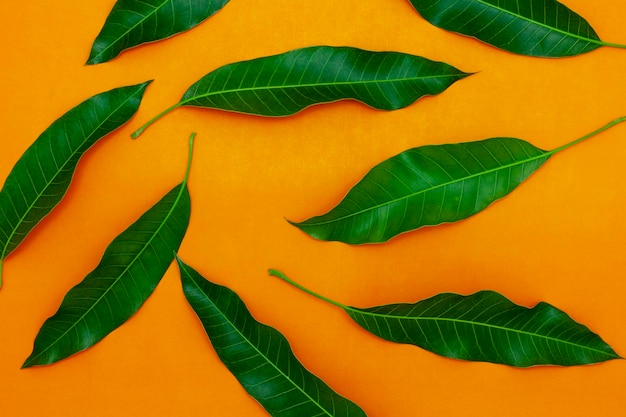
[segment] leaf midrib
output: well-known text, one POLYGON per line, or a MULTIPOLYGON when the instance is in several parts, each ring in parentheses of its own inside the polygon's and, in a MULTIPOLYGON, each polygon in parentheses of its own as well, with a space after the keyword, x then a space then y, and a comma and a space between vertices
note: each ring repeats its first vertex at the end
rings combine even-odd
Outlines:
POLYGON ((101 57, 104 53, 110 49, 112 49, 114 45, 116 45, 127 35, 141 25, 150 17, 156 13, 161 9, 168 3, 172 0, 166 0, 158 6, 154 8, 151 12, 147 14, 139 21, 134 25, 130 27, 124 32, 123 32, 122 36, 117 37, 113 42, 111 42, 96 55, 89 60, 93 61, 97 58, 101 57))
MULTIPOLYGON (((567 36, 580 40, 585 41, 599 45, 604 45, 604 41, 589 38, 569 32, 563 30, 537 21, 525 16, 516 13, 510 10, 508 10, 487 2, 483 0, 474 0, 479 3, 483 4, 494 9, 505 13, 520 19, 547 29, 561 34, 567 36)), ((580 17, 580 16, 573 11, 569 10, 573 13, 580 17)))
MULTIPOLYGON (((28 205, 24 215, 20 217, 16 225, 12 230, 2 250, 0 260, 4 259, 8 248, 16 232, 23 223, 25 218, 29 215, 33 208, 54 181, 65 169, 72 160, 77 154, 83 154, 90 148, 88 148, 81 152, 81 148, 92 139, 92 138, 96 133, 107 121, 130 101, 134 98, 137 93, 136 91, 125 100, 105 117, 80 144, 65 161, 62 165, 45 185, 41 192, 37 193, 31 204, 28 205)), ((51 209, 57 206, 60 202, 59 200, 51 209)), ((110 132, 106 132, 102 137, 106 136, 110 132)), ((71 173, 70 180, 73 176, 74 172, 71 173)), ((38 223, 46 217, 45 216, 36 223, 38 223)), ((24 237, 25 238, 28 233, 26 233, 24 237)), ((67 191, 66 189, 63 194, 67 191)))
POLYGON ((266 90, 289 89, 316 87, 338 86, 347 85, 364 85, 371 84, 396 83, 410 81, 434 79, 463 77, 469 75, 465 73, 453 73, 438 75, 413 77, 378 80, 345 81, 337 82, 312 83, 300 84, 275 85, 265 86, 256 86, 241 88, 208 92, 205 94, 200 94, 179 102, 178 105, 181 106, 195 100, 223 94, 244 92, 266 90))
POLYGON ((412 320, 416 321, 420 320, 427 321, 439 321, 456 323, 474 326, 480 326, 492 329, 515 333, 525 335, 531 337, 541 338, 550 341, 577 347, 586 350, 602 354, 614 358, 619 357, 604 351, 588 347, 560 339, 535 333, 485 323, 459 319, 436 317, 422 317, 396 316, 385 314, 374 313, 348 306, 342 306, 346 310, 350 310, 351 312, 376 318, 400 320, 412 320))
POLYGON ((500 166, 496 168, 487 170, 474 174, 469 175, 430 187, 416 192, 408 194, 402 197, 389 200, 383 203, 379 204, 336 218, 324 221, 312 222, 306 222, 298 223, 298 225, 305 226, 318 226, 341 221, 350 218, 358 216, 364 213, 377 210, 382 207, 388 206, 431 191, 470 179, 478 177, 514 167, 518 165, 522 165, 540 159, 545 158, 547 159, 553 155, 556 151, 542 151, 544 152, 536 156, 509 164, 500 166))
POLYGON ((247 342, 255 351, 281 375, 290 382, 313 403, 329 417, 333 417, 334 416, 317 401, 310 396, 303 388, 298 385, 287 375, 263 354, 239 329, 228 317, 210 298, 202 289, 187 270, 188 266, 185 265, 185 272, 188 276, 188 278, 194 285, 221 314, 222 316, 241 338, 247 342))
MULTIPOLYGON (((186 183, 184 182, 180 185, 180 189, 175 199, 163 221, 159 225, 157 229, 143 246, 141 249, 128 265, 115 279, 115 280, 91 306, 68 328, 47 347, 36 356, 27 362, 31 363, 36 359, 40 357, 55 345, 69 333, 69 331, 76 327, 78 323, 82 322, 85 318, 106 296, 120 281, 122 278, 141 256, 160 232, 172 215, 175 210, 186 187, 186 183)), ((96 269, 100 266, 98 265, 96 269)))

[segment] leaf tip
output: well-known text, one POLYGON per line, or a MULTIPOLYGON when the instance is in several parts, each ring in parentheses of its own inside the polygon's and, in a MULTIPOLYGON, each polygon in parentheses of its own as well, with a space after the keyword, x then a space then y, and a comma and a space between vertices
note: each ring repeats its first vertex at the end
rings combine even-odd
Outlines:
POLYGON ((293 221, 285 217, 284 216, 284 220, 292 226, 296 227, 297 228, 301 229, 300 224, 301 226, 301 223, 293 221))
POLYGON ((105 63, 116 57, 117 55, 108 58, 107 59, 103 53, 101 45, 96 40, 92 46, 89 56, 85 64, 88 65, 96 65, 100 64, 105 63))
POLYGON ((24 362, 21 366, 20 369, 26 369, 31 367, 35 365, 35 363, 33 363, 33 355, 31 352, 31 354, 24 362))

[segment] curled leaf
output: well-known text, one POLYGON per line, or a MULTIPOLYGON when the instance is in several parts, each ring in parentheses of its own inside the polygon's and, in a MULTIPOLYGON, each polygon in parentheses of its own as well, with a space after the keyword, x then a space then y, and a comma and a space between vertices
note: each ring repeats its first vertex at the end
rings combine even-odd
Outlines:
POLYGON ((556 0, 411 0, 412 5, 427 21, 440 28, 476 38, 495 47, 518 54, 541 57, 565 57, 586 53, 603 46, 626 48, 626 46, 603 42, 585 19, 556 0))
POLYGON ((93 96, 72 109, 49 126, 26 151, 17 162, 8 176, 0 193, 0 284, 1 278, 2 262, 23 240, 34 227, 59 203, 69 187, 76 167, 83 154, 98 140, 127 122, 136 113, 149 82, 141 84, 118 88, 93 96))
POLYGON ((426 146, 410 149, 375 166, 350 190, 341 202, 327 213, 293 225, 316 239, 356 244, 384 242, 399 234, 426 226, 459 221, 480 212, 497 200, 507 195, 525 180, 553 155, 626 120, 626 118, 619 118, 590 134, 551 151, 544 151, 523 140, 512 138, 495 138, 466 143, 426 146))
POLYGON ((238 295, 228 288, 212 283, 204 278, 196 271, 177 258, 184 292, 189 303, 200 319, 210 340, 220 359, 252 397, 260 403, 271 416, 290 417, 317 416, 350 417, 366 416, 364 412, 356 405, 338 394, 321 380, 306 369, 294 355, 285 337, 275 329, 256 321, 238 295))
POLYGON ((439 94, 456 81, 469 75, 447 64, 428 60, 424 58, 396 52, 374 52, 348 47, 313 46, 267 57, 230 64, 217 69, 203 77, 189 88, 178 103, 158 115, 131 136, 137 137, 152 123, 164 115, 181 106, 191 106, 217 109, 266 116, 285 116, 294 114, 311 105, 349 99, 357 100, 377 109, 394 110, 407 106, 423 96, 439 94))
POLYGON ((554 365, 569 366, 590 364, 621 358, 618 354, 598 336, 585 326, 575 322, 564 312, 546 303, 542 302, 530 309, 513 303, 502 295, 492 291, 482 291, 468 296, 446 293, 412 304, 393 304, 368 308, 349 307, 316 294, 294 282, 279 271, 270 270, 270 274, 281 279, 314 296, 341 308, 361 327, 380 338, 397 343, 412 344, 445 357, 464 360, 489 362, 519 367, 542 365, 554 365))
POLYGON ((161 40, 190 29, 198 25, 221 9, 227 4, 229 0, 118 0, 111 11, 93 44, 87 64, 98 64, 111 60, 127 49, 149 42, 161 40))
POLYGON ((114 239, 106 249, 98 266, 66 294, 57 312, 44 322, 35 340, 33 351, 22 367, 51 364, 94 345, 129 319, 149 297, 169 267, 184 237, 190 217, 190 201, 187 183, 191 154, 190 148, 189 163, 185 180, 170 191, 128 228, 114 239))

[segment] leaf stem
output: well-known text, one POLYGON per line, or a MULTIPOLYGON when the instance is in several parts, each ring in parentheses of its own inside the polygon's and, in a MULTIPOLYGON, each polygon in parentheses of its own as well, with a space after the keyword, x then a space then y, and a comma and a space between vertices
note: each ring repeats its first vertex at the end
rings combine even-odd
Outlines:
POLYGON ((622 49, 626 49, 626 45, 623 44, 613 43, 601 41, 601 42, 598 43, 603 46, 608 47, 622 49))
POLYGON ((553 155, 579 143, 584 141, 601 133, 611 128, 616 125, 626 121, 626 116, 622 116, 614 120, 602 127, 584 136, 550 151, 546 153, 550 154, 548 155, 553 155))
POLYGON ((331 304, 344 310, 349 309, 349 307, 338 302, 323 296, 312 291, 306 288, 287 277, 286 275, 279 271, 274 269, 269 269, 269 274, 282 280, 297 288, 314 297, 331 304))
POLYGON ((139 136, 151 125, 162 117, 181 106, 182 104, 183 103, 179 102, 163 111, 155 116, 138 129, 133 133, 132 133, 130 138, 135 139, 139 136))
POLYGON ((186 184, 188 180, 191 168, 193 155, 194 139, 195 141, 196 132, 192 132, 190 135, 189 140, 189 145, 188 158, 187 165, 183 182, 183 184, 186 184))

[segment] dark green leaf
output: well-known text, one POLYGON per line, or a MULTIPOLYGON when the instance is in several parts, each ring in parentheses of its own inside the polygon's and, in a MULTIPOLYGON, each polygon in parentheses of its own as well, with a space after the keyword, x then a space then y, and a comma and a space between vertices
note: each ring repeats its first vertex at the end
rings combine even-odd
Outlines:
POLYGON ((311 105, 349 99, 357 100, 377 109, 393 110, 405 107, 426 95, 439 94, 456 81, 468 75, 444 63, 434 62, 424 58, 396 52, 374 52, 347 47, 316 46, 291 51, 283 54, 226 65, 206 75, 188 89, 179 102, 156 117, 135 133, 132 137, 136 137, 150 124, 170 111, 181 106, 193 106, 218 109, 267 116, 285 116, 294 114, 311 105))
POLYGON ((209 282, 190 267, 177 258, 181 274, 183 289, 188 301, 198 316, 220 359, 252 397, 260 403, 272 416, 289 417, 320 416, 352 417, 365 416, 364 412, 355 404, 337 394, 321 380, 304 368, 294 355, 285 337, 275 329, 256 321, 250 313, 241 299, 230 289, 209 282))
POLYGON ((516 305, 501 295, 492 291, 482 291, 468 296, 446 293, 412 304, 394 304, 362 309, 343 305, 316 294, 294 282, 278 271, 271 269, 270 273, 316 297, 340 307, 358 324, 370 333, 389 341, 415 345, 443 356, 462 360, 490 362, 520 367, 540 365, 554 365, 569 366, 590 364, 620 358, 609 345, 586 327, 573 321, 566 313, 542 301, 531 309, 516 305))
POLYGON ((438 27, 465 35, 474 37, 482 41, 504 50, 519 54, 542 57, 566 57, 585 53, 603 46, 623 47, 625 46, 603 42, 586 20, 562 4, 554 0, 411 0, 413 7, 428 21, 438 27))
POLYGON ((108 61, 116 57, 124 50, 146 43, 164 39, 193 28, 217 12, 227 4, 229 0, 118 0, 111 11, 101 31, 94 42, 87 64, 96 64, 108 61))
POLYGON ((443 145, 425 146, 408 150, 381 163, 369 171, 362 180, 353 187, 339 204, 327 213, 294 225, 313 237, 322 240, 339 241, 352 244, 373 243, 383 242, 399 234, 425 226, 429 226, 461 220, 479 212, 495 201, 507 195, 541 166, 552 155, 626 120, 621 117, 595 132, 552 151, 543 151, 522 140, 513 138, 495 138, 473 142, 443 145))
POLYGON ((119 88, 93 96, 69 111, 48 127, 26 151, 13 168, 0 192, 0 280, 3 259, 11 253, 23 240, 30 231, 59 203, 69 186, 79 159, 94 143, 129 120, 136 112, 149 82, 119 88))
POLYGON ((57 312, 44 322, 35 340, 33 351, 22 367, 28 367, 53 363, 92 346, 125 322, 140 308, 156 287, 172 262, 186 232, 190 215, 190 200, 186 182, 187 174, 184 182, 175 187, 128 228, 114 239, 105 251, 97 267, 67 293, 57 312))

